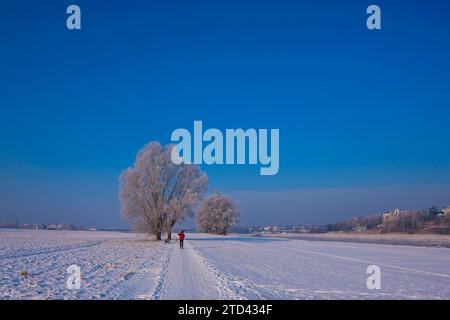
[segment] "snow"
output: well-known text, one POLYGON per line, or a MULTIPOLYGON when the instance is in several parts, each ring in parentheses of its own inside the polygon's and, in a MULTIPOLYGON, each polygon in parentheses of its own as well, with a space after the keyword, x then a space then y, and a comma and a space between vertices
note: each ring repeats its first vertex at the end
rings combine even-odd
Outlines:
POLYGON ((450 248, 450 235, 424 234, 409 234, 391 233, 387 234, 369 233, 342 233, 338 232, 334 233, 315 234, 303 234, 289 233, 267 234, 263 234, 262 236, 291 239, 314 241, 332 241, 347 242, 370 243, 382 244, 405 245, 419 246, 442 247, 450 248))
POLYGON ((450 299, 450 249, 412 246, 305 240, 242 236, 217 236, 202 234, 188 234, 183 251, 175 241, 169 244, 147 240, 144 235, 109 232, 82 232, 31 230, 0 230, 0 299, 450 299), (68 276, 65 269, 73 263, 81 268, 82 281, 80 290, 68 290, 66 283, 68 276), (378 265, 381 269, 381 290, 369 290, 366 285, 368 275, 365 271, 369 265, 378 265))
POLYGON ((0 298, 5 299, 117 299, 126 293, 127 287, 121 285, 131 280, 143 276, 147 279, 146 287, 150 288, 156 280, 150 279, 159 277, 162 269, 162 260, 165 256, 165 248, 154 242, 145 241, 138 236, 132 234, 101 232, 36 231, 27 230, 11 231, 0 231, 0 298), (72 264, 78 265, 81 269, 82 285, 80 290, 68 290, 66 283, 68 276, 65 269, 72 264), (29 275, 23 276, 18 274, 25 271, 29 275))

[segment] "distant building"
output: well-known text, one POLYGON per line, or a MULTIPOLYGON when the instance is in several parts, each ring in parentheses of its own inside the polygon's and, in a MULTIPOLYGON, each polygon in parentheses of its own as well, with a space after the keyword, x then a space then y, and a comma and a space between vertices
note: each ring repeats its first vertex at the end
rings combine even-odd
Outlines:
POLYGON ((17 222, 7 221, 0 221, 0 228, 17 228, 18 226, 17 222))
POLYGON ((304 225, 298 225, 293 227, 293 231, 299 233, 307 233, 308 231, 304 225))
POLYGON ((446 207, 442 210, 443 215, 450 215, 450 206, 448 206, 446 207))
POLYGON ((396 220, 398 217, 404 214, 408 213, 408 211, 403 211, 399 209, 395 209, 394 211, 386 213, 383 214, 383 224, 389 223, 396 220))
POLYGON ((309 229, 309 233, 326 233, 328 231, 327 226, 323 225, 311 225, 309 229))
POLYGON ((76 228, 71 224, 64 224, 50 223, 52 224, 48 224, 46 227, 47 230, 73 230, 76 228))
POLYGON ((364 226, 358 226, 360 225, 356 226, 351 230, 354 232, 360 232, 365 231, 368 229, 364 226))
POLYGON ((58 225, 56 224, 48 224, 46 228, 48 230, 58 230, 58 225))

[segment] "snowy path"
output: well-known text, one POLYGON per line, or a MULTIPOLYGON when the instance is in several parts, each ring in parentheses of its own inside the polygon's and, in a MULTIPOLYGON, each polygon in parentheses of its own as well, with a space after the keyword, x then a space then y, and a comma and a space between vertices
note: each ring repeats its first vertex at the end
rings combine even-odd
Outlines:
POLYGON ((191 243, 187 242, 182 250, 178 248, 178 243, 170 245, 172 246, 171 256, 164 282, 160 293, 157 293, 157 298, 162 299, 190 299, 194 300, 209 299, 235 299, 240 298, 230 290, 219 273, 206 263, 204 260, 193 247, 191 243))

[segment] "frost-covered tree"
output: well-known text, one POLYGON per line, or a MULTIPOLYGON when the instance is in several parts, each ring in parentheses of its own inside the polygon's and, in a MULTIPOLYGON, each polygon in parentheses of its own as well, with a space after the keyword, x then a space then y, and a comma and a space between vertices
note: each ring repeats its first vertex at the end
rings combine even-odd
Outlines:
POLYGON ((198 214, 197 223, 200 230, 204 232, 224 235, 228 233, 238 221, 240 214, 239 207, 233 199, 227 196, 222 195, 220 191, 216 191, 213 195, 206 200, 198 214))
POLYGON ((156 239, 160 241, 162 232, 167 232, 169 240, 171 237, 171 230, 176 223, 187 216, 200 202, 205 191, 208 180, 207 175, 201 171, 198 166, 187 164, 173 164, 171 157, 172 145, 162 146, 156 142, 150 142, 138 154, 133 167, 124 170, 120 177, 120 195, 121 211, 124 217, 132 222, 137 230, 146 232, 156 235, 156 239))

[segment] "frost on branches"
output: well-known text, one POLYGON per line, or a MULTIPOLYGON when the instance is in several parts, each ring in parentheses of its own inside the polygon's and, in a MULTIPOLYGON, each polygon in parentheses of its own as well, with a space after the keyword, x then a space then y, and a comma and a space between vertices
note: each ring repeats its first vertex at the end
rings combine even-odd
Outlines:
POLYGON ((210 233, 225 235, 232 229, 239 219, 240 213, 239 207, 232 198, 223 195, 217 190, 215 194, 205 201, 197 217, 197 223, 200 231, 210 233))
POLYGON ((188 216, 201 200, 209 178, 196 165, 182 164, 177 165, 172 162, 171 157, 172 145, 162 146, 156 142, 150 142, 138 154, 134 166, 125 170, 120 177, 120 198, 122 214, 135 225, 136 229, 156 235, 156 239, 160 240, 163 232, 167 233, 168 238, 171 239, 171 230, 176 223, 188 216))

